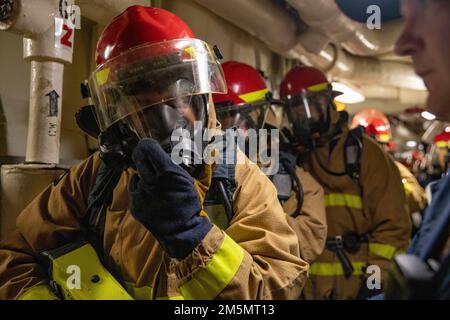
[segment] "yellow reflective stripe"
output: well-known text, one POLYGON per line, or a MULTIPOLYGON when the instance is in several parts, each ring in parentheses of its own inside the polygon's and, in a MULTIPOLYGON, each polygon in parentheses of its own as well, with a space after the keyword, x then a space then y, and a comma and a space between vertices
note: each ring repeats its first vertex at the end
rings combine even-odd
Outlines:
POLYGON ((39 285, 26 290, 18 299, 19 300, 58 300, 51 290, 47 285, 39 285))
POLYGON ((325 206, 328 207, 347 207, 351 208, 362 209, 362 200, 360 196, 348 194, 329 194, 325 195, 325 206))
POLYGON ((326 82, 324 83, 323 83, 311 86, 307 88, 308 90, 309 91, 314 92, 318 92, 323 91, 328 89, 329 85, 330 84, 326 82))
POLYGON ((152 300, 153 298, 154 290, 152 287, 148 286, 138 287, 137 288, 135 284, 128 282, 124 282, 125 286, 128 293, 136 300, 152 300))
POLYGON ((391 260, 394 256, 397 251, 397 248, 393 246, 385 244, 377 243, 369 243, 369 252, 372 254, 391 260))
POLYGON ((97 72, 96 75, 97 84, 100 86, 101 86, 107 83, 109 78, 110 70, 111 69, 107 68, 97 72))
POLYGON ((437 143, 436 141, 436 146, 440 148, 448 148, 446 147, 450 146, 450 143, 446 141, 438 141, 437 143))
POLYGON ((241 95, 238 97, 247 103, 251 103, 256 101, 263 100, 266 96, 266 95, 269 91, 269 89, 265 88, 267 89, 264 89, 248 93, 241 95))
MULTIPOLYGON (((153 298, 154 290, 152 287, 148 286, 138 287, 137 288, 135 284, 129 282, 125 282, 125 285, 126 289, 135 300, 152 300, 153 298)), ((157 297, 154 299, 159 300, 184 300, 184 296, 167 296, 163 297, 157 297)))
POLYGON ((171 297, 159 297, 155 299, 157 300, 184 300, 184 297, 182 296, 173 296, 171 297))
MULTIPOLYGON (((316 263, 311 264, 309 274, 317 276, 344 276, 344 271, 341 262, 329 263, 316 262, 316 263)), ((363 268, 368 264, 365 262, 352 262, 352 267, 353 265, 354 270, 352 275, 358 276, 364 274, 363 268)))
POLYGON ((242 248, 227 235, 225 234, 224 240, 220 247, 207 264, 205 268, 194 274, 191 280, 190 280, 180 287, 180 290, 185 299, 196 299, 207 300, 215 298, 233 279, 241 264, 244 258, 244 252, 242 248))
POLYGON ((134 300, 130 295, 101 263, 94 248, 89 244, 84 244, 52 260, 52 272, 53 280, 60 286, 64 297, 69 300, 134 300), (80 288, 70 287, 68 281, 70 277, 74 277, 76 273, 72 276, 68 273, 69 267, 76 267, 80 271, 79 275, 80 279, 80 288), (94 283, 91 280, 94 275, 102 280, 94 283))
POLYGON ((188 54, 190 55, 191 59, 196 59, 197 57, 197 53, 194 47, 191 46, 191 47, 186 48, 184 51, 188 54))
POLYGON ((391 140, 391 136, 388 134, 379 134, 377 138, 378 141, 380 142, 384 142, 386 143, 390 141, 391 140))
POLYGON ((411 185, 405 180, 407 179, 402 179, 404 189, 406 196, 409 196, 412 192, 413 191, 411 185))
POLYGON ((336 109, 338 112, 345 111, 346 107, 346 104, 336 100, 334 100, 334 103, 336 107, 336 109))

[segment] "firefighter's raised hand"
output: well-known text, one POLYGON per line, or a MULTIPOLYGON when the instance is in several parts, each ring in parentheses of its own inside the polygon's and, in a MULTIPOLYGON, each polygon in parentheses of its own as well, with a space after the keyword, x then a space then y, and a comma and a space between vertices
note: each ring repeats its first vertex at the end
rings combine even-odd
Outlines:
POLYGON ((134 217, 146 227, 157 239, 163 248, 171 257, 181 259, 186 257, 200 242, 213 226, 203 213, 199 195, 194 185, 194 179, 183 169, 174 163, 157 142, 151 139, 142 139, 134 150, 132 158, 139 174, 133 177, 130 184, 131 206, 131 211, 134 217))

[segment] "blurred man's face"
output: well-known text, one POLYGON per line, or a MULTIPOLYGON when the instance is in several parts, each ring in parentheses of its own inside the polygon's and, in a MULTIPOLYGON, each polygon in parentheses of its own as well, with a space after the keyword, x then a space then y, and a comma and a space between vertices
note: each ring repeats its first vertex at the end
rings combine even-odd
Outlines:
POLYGON ((412 56, 416 73, 423 78, 429 93, 427 104, 429 111, 441 118, 445 120, 450 120, 450 5, 450 0, 402 0, 401 5, 401 11, 405 21, 405 28, 396 45, 396 52, 401 55, 408 55, 412 56))

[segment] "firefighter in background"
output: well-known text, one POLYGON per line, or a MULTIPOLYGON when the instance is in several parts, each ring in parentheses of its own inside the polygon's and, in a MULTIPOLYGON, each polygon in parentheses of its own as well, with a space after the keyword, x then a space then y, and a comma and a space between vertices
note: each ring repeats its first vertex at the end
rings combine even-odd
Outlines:
POLYGON ((426 189, 430 184, 443 178, 448 170, 449 160, 449 141, 450 133, 444 131, 436 136, 432 144, 428 146, 427 150, 428 150, 424 157, 420 160, 418 179, 420 184, 426 189))
POLYGON ((56 282, 64 298, 89 299, 286 299, 299 297, 309 267, 299 256, 297 237, 287 222, 274 187, 255 164, 249 164, 242 153, 237 151, 238 165, 234 166, 236 187, 232 194, 233 216, 223 231, 207 215, 205 201, 213 182, 213 165, 184 162, 176 165, 166 152, 175 148, 170 138, 174 129, 183 129, 190 137, 196 132, 192 120, 200 121, 204 127, 217 128, 211 93, 226 93, 226 88, 221 67, 211 48, 195 36, 188 26, 174 14, 158 8, 131 6, 112 21, 103 32, 97 46, 97 66, 91 84, 97 120, 103 135, 113 134, 117 141, 108 138, 101 146, 102 160, 97 153, 73 168, 56 183, 49 186, 17 218, 17 228, 0 246, 0 299, 56 299, 49 285, 56 282), (80 265, 82 273, 81 290, 66 287, 66 265, 80 265), (109 165, 122 159, 128 166, 114 168, 111 177, 109 165), (95 243, 98 258, 85 240, 97 235, 95 243), (100 196, 115 178, 114 187, 104 200, 100 196), (51 260, 52 271, 49 278, 44 258, 51 260), (71 244, 81 239, 85 244, 72 250, 71 244), (99 260, 105 268, 92 273, 93 264, 97 267, 99 260))
MULTIPOLYGON (((399 173, 392 160, 373 139, 363 134, 361 129, 349 130, 345 113, 339 113, 333 101, 338 93, 332 91, 331 85, 323 73, 312 67, 298 66, 289 71, 281 84, 280 95, 284 101, 286 127, 283 132, 290 142, 292 151, 298 155, 298 160, 304 164, 306 170, 324 187, 327 216, 328 236, 325 251, 310 268, 310 277, 304 290, 304 296, 308 299, 345 299, 366 298, 378 292, 368 289, 366 281, 368 266, 378 266, 381 270, 381 280, 384 285, 388 269, 394 255, 406 249, 408 245, 411 232, 411 223, 407 212, 406 201, 399 173)), ((378 268, 370 268, 371 272, 378 268)))
POLYGON ((449 157, 450 143, 450 132, 444 131, 435 137, 431 153, 432 155, 432 164, 437 168, 439 172, 441 177, 445 175, 448 170, 449 166, 449 162, 450 156, 449 157))
MULTIPOLYGON (((295 163, 290 155, 280 153, 280 169, 278 173, 270 177, 278 192, 278 197, 287 216, 290 225, 296 232, 299 240, 300 252, 301 257, 309 263, 314 262, 324 249, 327 231, 323 189, 311 176, 295 163)), ((234 61, 229 61, 222 65, 229 92, 225 95, 213 95, 218 120, 220 121, 223 130, 234 129, 244 135, 247 129, 259 130, 263 128, 270 129, 279 129, 279 125, 272 107, 273 99, 264 79, 258 70, 249 65, 234 61)), ((272 149, 279 146, 271 145, 272 149)))
MULTIPOLYGON (((385 114, 380 111, 373 109, 367 109, 359 112, 353 117, 352 124, 352 128, 359 126, 363 127, 366 134, 376 140, 385 150, 388 154, 388 145, 391 141, 392 135, 390 124, 385 114)), ((421 186, 415 177, 407 167, 398 161, 394 160, 396 165, 399 170, 405 193, 407 198, 409 211, 414 229, 417 230, 420 226, 422 219, 422 215, 427 203, 425 191, 421 186)))

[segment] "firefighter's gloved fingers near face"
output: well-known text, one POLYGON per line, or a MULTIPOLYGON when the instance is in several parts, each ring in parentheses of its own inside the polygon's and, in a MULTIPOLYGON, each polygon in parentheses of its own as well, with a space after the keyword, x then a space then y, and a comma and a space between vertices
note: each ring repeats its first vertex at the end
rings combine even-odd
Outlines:
POLYGON ((139 175, 134 175, 130 183, 131 209, 133 216, 147 228, 157 239, 166 252, 173 258, 182 259, 189 255, 211 229, 212 225, 202 210, 201 200, 194 184, 194 179, 182 168, 173 162, 169 156, 154 139, 144 139, 139 142, 132 155, 133 160, 139 175))

